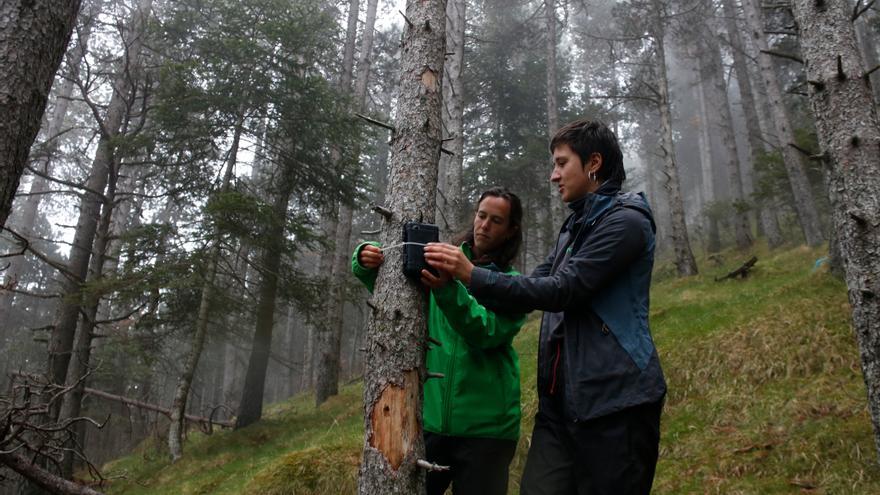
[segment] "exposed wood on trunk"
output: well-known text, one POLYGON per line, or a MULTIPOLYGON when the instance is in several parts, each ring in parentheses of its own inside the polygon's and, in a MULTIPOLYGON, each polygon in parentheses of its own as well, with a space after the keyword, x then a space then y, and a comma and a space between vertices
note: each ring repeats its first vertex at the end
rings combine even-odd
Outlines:
POLYGON ((880 122, 870 89, 864 78, 866 70, 856 45, 856 38, 846 2, 818 2, 814 0, 793 0, 793 10, 800 31, 799 42, 805 60, 810 102, 813 110, 820 145, 830 167, 830 194, 834 227, 837 231, 852 311, 852 321, 861 356, 861 363, 868 396, 868 406, 873 423, 875 445, 880 456, 880 296, 880 257, 877 252, 880 241, 880 197, 876 194, 880 187, 880 122))
POLYGON ((794 198, 795 209, 807 244, 811 246, 819 246, 824 240, 818 213, 807 176, 806 166, 800 153, 789 145, 795 142, 790 118, 784 104, 782 93, 771 56, 767 54, 768 44, 763 29, 763 19, 759 7, 758 0, 742 0, 746 15, 749 30, 759 52, 757 56, 760 65, 762 78, 768 93, 769 107, 777 136, 780 141, 780 148, 794 198))
POLYGON ((7 1, 0 3, 0 195, 0 227, 5 226, 20 179, 25 167, 30 149, 37 135, 55 74, 61 62, 72 32, 80 6, 80 0, 32 0, 27 2, 7 1))
POLYGON ((412 370, 404 373, 404 382, 402 386, 392 383, 387 384, 378 399, 374 407, 374 414, 370 417, 372 434, 369 440, 370 446, 383 453, 392 469, 397 470, 421 433, 416 412, 410 405, 417 400, 416 394, 420 393, 419 374, 417 370, 412 370))
MULTIPOLYGON (((418 282, 404 279, 401 256, 390 256, 379 270, 372 302, 374 307, 367 337, 367 359, 364 392, 364 451, 359 476, 359 491, 361 495, 415 494, 424 492, 424 474, 416 463, 423 455, 424 449, 421 431, 421 379, 424 375, 424 355, 426 348, 426 323, 424 290, 418 282), (408 389, 413 386, 412 392, 405 394, 398 416, 415 418, 415 433, 409 444, 401 445, 400 451, 383 444, 372 445, 371 439, 400 437, 404 432, 386 429, 389 425, 374 418, 383 414, 383 408, 377 406, 391 384, 408 389)), ((413 22, 403 34, 401 74, 395 125, 397 133, 393 136, 389 186, 385 204, 394 216, 384 220, 381 238, 383 244, 390 245, 400 240, 405 221, 433 222, 434 218, 437 172, 442 136, 440 81, 444 68, 445 20, 446 1, 428 2, 407 0, 406 16, 413 22), (432 78, 423 77, 430 71, 432 78)))

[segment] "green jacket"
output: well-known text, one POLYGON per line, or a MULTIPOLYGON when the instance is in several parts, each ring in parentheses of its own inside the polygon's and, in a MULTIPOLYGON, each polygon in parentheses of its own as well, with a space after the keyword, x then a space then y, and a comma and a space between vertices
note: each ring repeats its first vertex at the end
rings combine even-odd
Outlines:
MULTIPOLYGON (((428 334, 443 345, 437 346, 432 345, 427 353, 426 366, 429 371, 442 373, 445 377, 427 380, 424 387, 423 415, 424 429, 430 432, 452 436, 492 438, 518 440, 521 419, 519 361, 511 342, 525 321, 525 314, 500 314, 488 309, 471 295, 461 282, 454 280, 443 287, 431 290, 428 319, 428 334)), ((372 292, 378 270, 363 267, 358 261, 358 255, 364 244, 356 248, 352 258, 352 272, 372 292)), ((462 249, 469 259, 473 257, 467 244, 463 244, 462 249)), ((494 263, 483 267, 497 270, 494 263)), ((512 269, 506 273, 517 274, 512 269)))

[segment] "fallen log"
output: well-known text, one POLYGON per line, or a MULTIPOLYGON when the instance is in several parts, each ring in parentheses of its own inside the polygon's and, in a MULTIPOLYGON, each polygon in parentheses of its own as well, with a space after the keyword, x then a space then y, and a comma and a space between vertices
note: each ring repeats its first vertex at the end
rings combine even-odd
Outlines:
POLYGON ((720 278, 716 277, 714 280, 718 282, 728 279, 732 279, 738 277, 743 278, 747 277, 751 268, 755 265, 758 260, 754 255, 752 258, 747 261, 737 269, 730 272, 725 276, 720 278))

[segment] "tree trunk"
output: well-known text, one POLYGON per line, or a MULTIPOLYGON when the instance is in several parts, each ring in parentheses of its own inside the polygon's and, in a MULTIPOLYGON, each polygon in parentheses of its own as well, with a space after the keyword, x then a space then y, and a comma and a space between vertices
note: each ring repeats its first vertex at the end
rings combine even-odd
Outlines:
MULTIPOLYGON (((545 6, 546 48, 546 95, 548 144, 559 127, 559 111, 557 97, 558 93, 557 74, 557 44, 558 40, 557 31, 556 0, 544 0, 545 6)), ((557 185, 549 181, 549 168, 537 167, 539 184, 547 184, 548 196, 548 209, 550 213, 550 221, 541 224, 545 239, 545 247, 550 250, 556 229, 561 225, 566 216, 565 206, 561 200, 557 185)))
POLYGON ((0 2, 0 195, 0 227, 4 226, 11 210, 12 202, 25 166, 30 149, 37 135, 55 74, 61 62, 72 32, 80 6, 80 0, 21 0, 0 2))
POLYGON ((875 445, 880 456, 880 297, 880 257, 876 256, 880 242, 880 199, 877 195, 880 185, 880 122, 865 75, 866 71, 857 48, 856 39, 847 3, 810 0, 794 0, 793 9, 800 33, 799 40, 805 64, 810 100, 815 118, 819 141, 827 162, 832 166, 830 191, 833 213, 833 224, 837 230, 852 311, 853 325, 860 350, 863 373, 868 395, 868 404, 874 429, 875 445))
POLYGON ((448 0, 446 18, 446 51, 449 55, 446 59, 442 93, 443 99, 443 109, 442 116, 446 142, 443 146, 454 154, 441 154, 438 179, 438 188, 442 193, 438 198, 438 212, 442 238, 450 241, 464 225, 465 209, 462 186, 462 177, 464 144, 463 131, 464 101, 462 71, 464 60, 464 53, 467 4, 465 0, 448 0))
POLYGON ((700 70, 696 72, 698 79, 695 84, 695 91, 698 103, 699 115, 699 129, 698 142, 701 170, 701 190, 703 223, 706 230, 706 252, 711 253, 717 253, 720 249, 720 241, 718 221, 717 217, 710 213, 710 203, 716 200, 714 189, 713 161, 711 151, 710 122, 705 93, 705 84, 700 70))
MULTIPOLYGON (((80 416, 85 385, 85 377, 91 370, 90 361, 93 339, 96 328, 95 322, 98 317, 98 309, 102 295, 92 290, 84 301, 83 310, 84 317, 81 321, 75 339, 72 357, 69 363, 66 385, 72 389, 63 397, 59 418, 62 420, 75 418, 80 416)), ((106 201, 102 208, 100 223, 96 237, 89 275, 89 282, 99 282, 103 277, 103 270, 110 234, 110 228, 115 202, 115 183, 118 171, 118 163, 113 163, 111 175, 106 194, 106 201)), ((72 479, 74 467, 74 448, 76 444, 83 445, 85 423, 80 423, 74 427, 75 435, 67 440, 66 445, 69 449, 63 453, 61 465, 61 476, 67 479, 72 479)))
POLYGON ((658 8, 657 10, 653 35, 656 48, 656 56, 658 72, 657 81, 659 96, 658 108, 661 122, 661 149, 664 159, 664 165, 665 185, 671 218, 671 227, 676 269, 679 276, 689 276, 698 274, 697 266, 691 248, 685 220, 683 203, 680 190, 680 183, 677 166, 675 161, 673 131, 669 97, 663 27, 658 8))
MULTIPOLYGON (((208 261, 205 268, 204 279, 196 323, 196 327, 191 338, 190 348, 184 363, 175 391, 171 408, 171 413, 168 437, 169 452, 174 463, 182 457, 182 436, 185 425, 184 421, 187 405, 187 401, 206 339, 209 321, 209 315, 216 290, 215 283, 217 275, 218 264, 223 251, 219 232, 215 233, 216 237, 212 242, 208 250, 208 261)), ((236 125, 223 180, 219 190, 224 193, 230 188, 238 155, 240 139, 244 123, 244 117, 240 116, 236 125)))
POLYGON ((0 452, 0 464, 5 465, 25 478, 35 485, 53 494, 66 495, 102 495, 101 493, 82 485, 77 484, 57 476, 46 470, 22 455, 17 453, 0 452))
POLYGON ((730 199, 733 210, 732 215, 736 245, 738 249, 747 249, 752 243, 749 222, 745 207, 745 201, 739 165, 739 156, 733 128, 733 118, 731 113, 720 49, 713 33, 706 33, 705 39, 706 45, 703 51, 705 75, 711 85, 712 95, 710 99, 714 104, 714 113, 717 117, 717 123, 721 133, 721 140, 724 144, 726 167, 728 174, 730 199))
MULTIPOLYGON (((66 74, 56 95, 54 105, 45 134, 47 140, 39 151, 39 156, 32 167, 49 176, 51 172, 51 163, 58 148, 58 141, 63 129, 65 119, 74 87, 74 80, 79 77, 79 67, 87 51, 94 19, 100 11, 102 1, 94 0, 87 16, 83 17, 77 45, 69 50, 66 57, 66 74)), ((17 214, 17 232, 29 240, 34 234, 38 211, 44 195, 40 193, 47 189, 49 181, 43 177, 34 175, 29 189, 29 193, 17 214)), ((12 259, 5 273, 5 285, 16 283, 25 273, 27 264, 25 256, 19 256, 12 259)), ((11 292, 0 296, 0 321, 7 321, 15 295, 11 292)))
POLYGON ((236 421, 235 428, 239 429, 247 426, 261 419, 266 381, 266 375, 270 353, 275 313, 277 292, 279 280, 278 275, 284 250, 285 220, 288 206, 293 189, 294 181, 289 171, 283 170, 281 180, 280 189, 276 192, 273 205, 273 220, 268 235, 267 247, 263 251, 259 265, 262 269, 262 278, 257 296, 256 319, 254 336, 236 421))
MULTIPOLYGON (((360 495, 417 494, 424 492, 424 474, 416 463, 424 454, 421 421, 422 381, 425 377, 426 324, 424 288, 418 282, 404 279, 401 256, 389 256, 379 271, 372 300, 375 308, 371 318, 367 340, 368 358, 364 389, 364 450, 359 476, 360 495)), ((401 76, 390 167, 390 176, 386 207, 391 214, 384 220, 381 238, 383 245, 389 246, 400 241, 404 223, 408 221, 433 222, 437 171, 442 140, 441 89, 444 60, 446 1, 428 2, 407 0, 406 14, 411 23, 405 28, 402 45, 401 76)))
MULTIPOLYGON (((746 123, 749 152, 752 162, 752 171, 760 153, 767 149, 761 138, 764 127, 757 111, 755 95, 752 86, 745 54, 747 49, 741 38, 738 24, 736 7, 733 0, 723 0, 723 6, 727 32, 732 49, 733 65, 737 80, 741 101, 746 123)), ((771 206, 766 201, 758 200, 757 205, 759 221, 771 249, 775 248, 781 245, 783 241, 776 216, 771 210, 771 206)), ((757 178, 752 178, 754 183, 757 178)))
MULTIPOLYGON (((334 249, 331 305, 328 314, 327 331, 320 334, 322 338, 319 345, 315 390, 316 406, 320 406, 329 397, 337 394, 340 369, 340 346, 344 317, 344 297, 345 287, 349 278, 350 248, 353 213, 352 207, 346 204, 340 204, 334 249)), ((354 104, 358 111, 364 112, 366 98, 377 5, 377 0, 368 0, 367 14, 361 46, 357 77, 355 84, 354 104)), ((350 15, 357 16, 357 0, 353 0, 350 15)), ((357 147, 348 159, 359 160, 360 151, 357 147)))
POLYGON ((765 52, 769 48, 763 29, 763 19, 758 4, 759 0, 743 0, 748 27, 757 46, 762 78, 768 92, 769 106, 789 180, 794 197, 795 208, 806 243, 810 246, 817 246, 823 243, 824 239, 818 212, 806 173, 806 166, 801 155, 791 144, 795 143, 791 120, 785 107, 780 86, 771 57, 765 52))
POLYGON ((103 194, 110 178, 110 170, 115 158, 116 139, 129 112, 129 99, 137 80, 140 67, 140 53, 143 43, 145 24, 150 15, 152 0, 141 0, 138 10, 133 14, 130 27, 130 41, 119 67, 113 86, 113 91, 104 121, 99 124, 101 134, 86 186, 88 190, 83 192, 78 220, 67 268, 75 278, 67 278, 62 289, 64 295, 59 304, 50 338, 48 354, 48 367, 52 383, 64 385, 70 359, 80 309, 83 304, 80 295, 81 286, 87 275, 102 204, 106 199, 103 194))
MULTIPOLYGON (((871 32, 872 28, 871 23, 877 21, 874 13, 870 8, 861 15, 863 16, 855 22, 855 29, 856 35, 867 70, 877 67, 880 62, 877 45, 878 40, 876 34, 871 32)), ((875 104, 880 104, 880 71, 876 71, 869 76, 875 104)))

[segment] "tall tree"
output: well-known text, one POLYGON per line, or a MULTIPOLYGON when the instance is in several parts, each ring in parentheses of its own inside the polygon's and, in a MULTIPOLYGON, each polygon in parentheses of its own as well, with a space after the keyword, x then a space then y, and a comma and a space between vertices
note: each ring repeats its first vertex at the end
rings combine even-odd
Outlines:
POLYGON ((124 122, 129 116, 133 102, 132 96, 138 82, 146 23, 152 7, 152 0, 140 0, 138 8, 134 11, 123 36, 124 54, 116 69, 110 100, 104 115, 100 116, 100 107, 84 92, 83 97, 88 103, 97 119, 100 137, 80 202, 79 215, 67 265, 67 277, 63 286, 64 297, 60 300, 50 338, 48 353, 48 368, 51 381, 56 384, 65 384, 78 320, 83 303, 81 289, 87 275, 102 206, 107 200, 104 192, 110 180, 117 180, 110 173, 114 163, 118 138, 124 122))
POLYGON ((779 81, 772 62, 764 29, 764 23, 760 8, 760 0, 742 0, 750 33, 759 50, 758 57, 762 78, 768 94, 769 106, 775 130, 779 140, 785 166, 794 198, 794 206, 807 244, 811 246, 820 245, 824 240, 815 199, 810 188, 803 156, 791 145, 795 142, 791 119, 784 103, 779 81))
POLYGON ((4 226, 11 210, 12 202, 25 166, 30 149, 37 135, 52 83, 68 44, 82 0, 28 0, 24 1, 5 1, 0 4, 0 116, 0 204, 0 229, 4 226))
MULTIPOLYGON (((733 60, 733 71, 735 75, 740 96, 740 103, 746 120, 748 153, 752 163, 752 171, 760 155, 766 148, 761 136, 764 129, 761 124, 746 57, 747 49, 742 39, 738 21, 739 16, 734 0, 722 0, 723 10, 726 30, 733 60)), ((779 247, 783 241, 776 216, 771 207, 765 200, 756 198, 757 202, 758 216, 768 243, 771 248, 779 247)))
POLYGON ((833 223, 837 231, 852 311, 852 320, 861 355, 862 369, 868 393, 868 404, 873 424, 875 444, 880 457, 880 335, 880 259, 876 251, 880 243, 880 201, 876 192, 880 189, 880 122, 872 96, 867 74, 857 47, 851 13, 846 2, 818 0, 795 0, 792 4, 799 31, 799 41, 805 62, 809 95, 824 159, 831 168, 830 194, 833 207, 833 223))
MULTIPOLYGON (((317 406, 329 397, 337 394, 341 362, 340 357, 342 331, 344 322, 345 290, 349 277, 349 260, 353 214, 352 205, 347 202, 339 204, 339 216, 333 254, 332 288, 326 338, 322 340, 317 363, 315 393, 317 406)), ((377 0, 368 0, 367 9, 361 44, 353 97, 353 106, 356 111, 363 113, 365 108, 372 53, 377 4, 377 0)), ((358 163, 360 159, 360 145, 346 152, 345 159, 358 163)), ((356 17, 357 0, 353 0, 353 12, 356 17)), ((357 24, 349 22, 349 28, 357 24)), ((346 91, 348 86, 343 86, 346 91)))
POLYGON ((464 104, 462 69, 464 65, 464 58, 467 0, 447 0, 446 35, 446 58, 443 81, 443 127, 447 141, 444 147, 452 153, 442 153, 439 167, 438 188, 441 194, 438 198, 438 220, 443 231, 443 238, 449 240, 462 226, 465 210, 462 184, 464 158, 464 138, 463 134, 464 104))
POLYGON ((715 124, 720 131, 721 140, 725 147, 724 160, 726 169, 728 173, 729 192, 733 210, 732 215, 736 245, 740 249, 745 249, 752 244, 749 221, 746 212, 745 201, 739 163, 739 155, 733 127, 733 118, 731 113, 721 52, 714 32, 704 32, 702 37, 704 45, 700 51, 703 77, 707 79, 708 86, 712 96, 709 100, 713 103, 713 113, 716 117, 715 124))
MULTIPOLYGON (((402 256, 389 256, 379 271, 372 302, 375 308, 370 320, 367 347, 368 358, 364 388, 364 450, 359 476, 359 493, 363 495, 423 493, 425 477, 417 463, 424 452, 421 423, 422 380, 427 377, 424 362, 427 344, 424 290, 417 281, 407 280, 402 273, 402 256)), ((400 82, 390 165, 390 179, 381 238, 383 245, 390 246, 399 242, 404 223, 408 221, 430 222, 434 219, 438 164, 442 142, 441 93, 444 58, 446 1, 431 2, 408 0, 406 8, 407 25, 403 37, 400 82)))
POLYGON ((706 250, 710 253, 717 253, 720 249, 719 223, 717 215, 709 214, 709 206, 716 198, 714 184, 714 170, 712 156, 710 131, 711 127, 704 80, 701 71, 697 71, 697 79, 694 84, 694 90, 698 104, 698 113, 699 117, 698 124, 698 145, 700 161, 701 181, 700 195, 702 200, 702 205, 706 237, 706 250))

